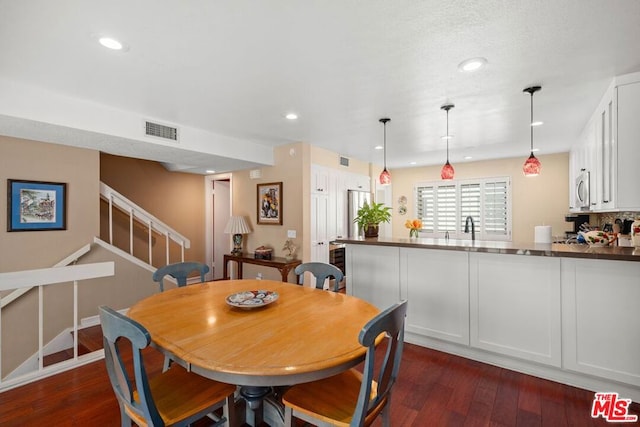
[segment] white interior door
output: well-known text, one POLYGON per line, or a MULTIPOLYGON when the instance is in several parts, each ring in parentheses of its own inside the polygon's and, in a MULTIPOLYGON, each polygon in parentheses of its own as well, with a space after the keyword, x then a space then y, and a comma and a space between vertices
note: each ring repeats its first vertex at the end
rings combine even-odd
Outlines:
POLYGON ((231 215, 231 183, 229 174, 205 176, 207 189, 205 202, 206 212, 206 252, 207 264, 212 268, 207 277, 208 280, 221 279, 223 274, 223 258, 224 254, 229 252, 231 247, 231 236, 224 233, 224 229, 231 215))

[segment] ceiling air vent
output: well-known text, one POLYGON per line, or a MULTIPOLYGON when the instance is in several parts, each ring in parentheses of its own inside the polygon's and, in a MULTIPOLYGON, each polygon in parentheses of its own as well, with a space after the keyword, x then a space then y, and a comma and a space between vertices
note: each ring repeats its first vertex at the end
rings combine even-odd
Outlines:
POLYGON ((349 166, 349 159, 341 156, 340 159, 340 165, 345 166, 349 166))
POLYGON ((147 121, 145 123, 145 135, 150 136, 177 141, 178 139, 178 132, 177 128, 164 125, 147 121))

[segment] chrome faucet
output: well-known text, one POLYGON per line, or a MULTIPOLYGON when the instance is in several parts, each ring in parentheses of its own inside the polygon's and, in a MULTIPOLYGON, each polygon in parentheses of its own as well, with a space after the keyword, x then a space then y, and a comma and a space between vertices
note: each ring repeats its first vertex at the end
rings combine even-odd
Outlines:
POLYGON ((471 228, 472 240, 475 240, 475 227, 473 219, 471 216, 467 216, 465 220, 465 224, 464 233, 469 233, 469 222, 471 222, 471 228))

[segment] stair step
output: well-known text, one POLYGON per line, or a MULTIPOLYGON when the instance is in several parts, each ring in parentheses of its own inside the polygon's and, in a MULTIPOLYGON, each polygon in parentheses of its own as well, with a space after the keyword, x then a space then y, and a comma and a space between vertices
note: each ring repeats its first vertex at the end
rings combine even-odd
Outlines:
MULTIPOLYGON (((99 325, 81 329, 78 330, 78 355, 84 355, 103 348, 102 341, 102 332, 101 327, 99 325)), ((69 348, 43 357, 43 366, 49 366, 62 361, 73 359, 73 348, 69 348)))

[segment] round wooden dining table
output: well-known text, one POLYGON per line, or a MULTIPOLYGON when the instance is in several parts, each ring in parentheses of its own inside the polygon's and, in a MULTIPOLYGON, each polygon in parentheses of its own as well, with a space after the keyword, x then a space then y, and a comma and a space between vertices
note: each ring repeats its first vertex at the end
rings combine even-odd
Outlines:
POLYGON ((266 280, 225 280, 192 285, 173 289, 147 297, 131 307, 128 315, 147 329, 155 346, 182 360, 191 371, 215 380, 239 385, 256 386, 270 386, 289 385, 328 377, 356 365, 364 359, 366 349, 359 344, 358 335, 363 326, 379 312, 376 307, 365 301, 352 296, 288 283, 266 280), (226 300, 227 296, 249 290, 264 290, 277 293, 278 299, 265 306, 247 309, 230 306, 226 300))

